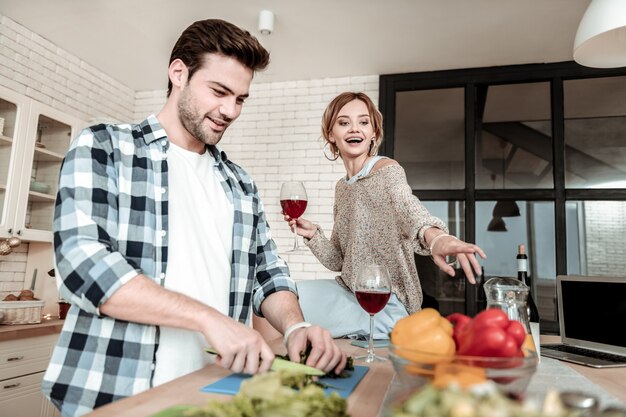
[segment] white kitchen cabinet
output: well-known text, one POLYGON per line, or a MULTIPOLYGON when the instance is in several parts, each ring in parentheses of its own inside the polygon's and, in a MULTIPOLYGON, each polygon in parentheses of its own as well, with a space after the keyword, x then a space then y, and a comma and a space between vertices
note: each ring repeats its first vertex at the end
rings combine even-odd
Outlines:
POLYGON ((60 416, 57 410, 41 392, 41 385, 45 369, 47 368, 53 348, 59 335, 53 334, 0 342, 0 409, 3 415, 14 417, 56 417, 60 416))
POLYGON ((4 128, 0 138, 0 233, 0 237, 16 236, 25 241, 52 242, 51 229, 60 165, 71 140, 86 123, 53 108, 21 95, 0 86, 0 118, 4 118, 4 128))

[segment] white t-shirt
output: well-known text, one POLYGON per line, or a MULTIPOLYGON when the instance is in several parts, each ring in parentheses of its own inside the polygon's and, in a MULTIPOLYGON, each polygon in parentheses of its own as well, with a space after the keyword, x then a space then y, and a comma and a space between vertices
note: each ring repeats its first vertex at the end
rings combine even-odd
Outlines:
MULTIPOLYGON (((170 142, 167 158, 168 162, 169 201, 168 230, 169 236, 167 269, 164 287, 170 290, 185 294, 210 306, 224 314, 228 314, 232 252, 233 206, 221 185, 213 156, 209 151, 199 154, 188 151, 170 142)), ((158 385, 202 368, 210 361, 211 356, 204 352, 207 342, 201 333, 175 328, 161 326, 153 384, 158 385)))

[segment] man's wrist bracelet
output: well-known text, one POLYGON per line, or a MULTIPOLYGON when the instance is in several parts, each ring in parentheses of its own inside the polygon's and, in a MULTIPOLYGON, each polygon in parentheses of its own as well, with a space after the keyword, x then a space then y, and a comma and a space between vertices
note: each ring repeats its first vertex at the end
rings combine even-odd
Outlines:
POLYGON ((296 330, 302 328, 307 328, 312 326, 312 324, 304 321, 292 325, 288 327, 284 334, 284 336, 283 341, 285 346, 287 346, 289 336, 296 330))

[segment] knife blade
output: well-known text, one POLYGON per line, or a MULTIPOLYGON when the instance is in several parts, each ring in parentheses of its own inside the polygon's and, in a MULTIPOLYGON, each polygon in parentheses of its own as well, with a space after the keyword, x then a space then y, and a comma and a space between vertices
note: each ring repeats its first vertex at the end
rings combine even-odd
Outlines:
MULTIPOLYGON (((287 371, 298 372, 303 373, 309 375, 318 376, 322 376, 326 374, 323 371, 316 368, 284 359, 276 357, 273 361, 271 365, 270 370, 274 371, 278 371, 282 370, 287 371)), ((211 354, 218 355, 218 352, 211 348, 206 346, 205 351, 211 354)))

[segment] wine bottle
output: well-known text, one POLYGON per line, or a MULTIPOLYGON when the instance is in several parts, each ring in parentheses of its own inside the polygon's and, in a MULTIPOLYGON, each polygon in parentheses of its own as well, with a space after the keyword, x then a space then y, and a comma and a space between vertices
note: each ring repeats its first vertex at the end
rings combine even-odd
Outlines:
POLYGON ((528 274, 528 257, 526 254, 525 245, 521 244, 518 247, 517 261, 518 279, 523 282, 529 287, 529 291, 527 300, 528 318, 532 341, 533 347, 538 354, 539 352, 539 339, 540 335, 539 328, 539 312, 532 295, 532 285, 531 280, 528 274))

